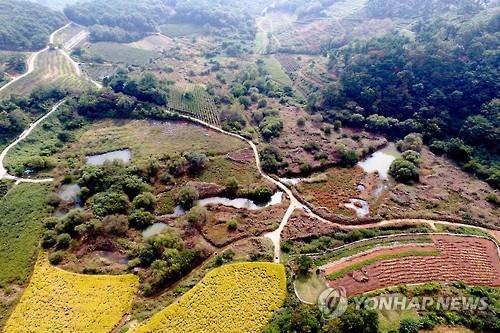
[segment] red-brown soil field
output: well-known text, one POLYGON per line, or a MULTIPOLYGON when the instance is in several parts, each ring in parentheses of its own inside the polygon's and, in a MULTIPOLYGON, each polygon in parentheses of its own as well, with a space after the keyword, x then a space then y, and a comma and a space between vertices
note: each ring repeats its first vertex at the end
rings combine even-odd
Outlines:
MULTIPOLYGON (((433 281, 444 282, 462 281, 471 285, 484 285, 496 287, 500 286, 500 259, 496 245, 491 241, 486 239, 458 236, 434 235, 432 238, 435 248, 440 252, 440 256, 410 257, 382 261, 363 267, 362 271, 352 272, 343 277, 327 283, 331 287, 342 287, 346 288, 348 296, 402 284, 413 284, 433 281), (354 279, 360 274, 369 279, 354 279)), ((362 260, 358 257, 347 263, 353 264, 362 260)))

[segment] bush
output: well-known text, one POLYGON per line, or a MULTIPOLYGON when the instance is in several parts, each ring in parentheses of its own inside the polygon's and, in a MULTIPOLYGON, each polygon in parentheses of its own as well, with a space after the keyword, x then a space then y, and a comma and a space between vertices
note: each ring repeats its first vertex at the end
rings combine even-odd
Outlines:
POLYGON ((237 220, 234 218, 233 218, 228 221, 227 222, 227 226, 228 230, 235 231, 237 229, 238 225, 237 220))
POLYGON ((297 126, 300 127, 304 127, 306 123, 305 119, 303 117, 299 117, 297 120, 297 126))
POLYGON ((122 193, 114 192, 105 192, 96 194, 92 199, 92 210, 95 215, 100 216, 104 216, 112 214, 126 213, 129 205, 129 201, 127 195, 122 193))
POLYGON ((397 158, 399 159, 394 160, 389 169, 389 173, 396 181, 406 183, 410 183, 414 181, 418 182, 419 178, 419 168, 413 163, 402 158, 397 158))
POLYGON ((359 159, 358 155, 357 155, 356 151, 352 150, 347 150, 345 149, 341 151, 341 154, 340 165, 344 167, 352 167, 358 163, 359 159))
POLYGON ((70 235, 66 233, 65 233, 58 235, 56 238, 56 245, 57 249, 64 249, 68 248, 70 244, 72 239, 70 235))
POLYGON ((155 220, 155 216, 149 212, 142 209, 138 209, 140 210, 135 210, 130 214, 129 219, 129 225, 137 229, 142 230, 153 224, 155 220))
POLYGON ((56 241, 57 235, 58 234, 54 231, 52 230, 48 230, 44 232, 41 239, 41 245, 44 249, 48 249, 52 247, 56 244, 57 240, 56 241))
POLYGON ((144 192, 135 197, 133 201, 133 205, 134 209, 143 209, 147 211, 153 212, 155 208, 156 203, 156 199, 154 195, 152 193, 148 192, 144 192))
POLYGON ((419 153, 416 151, 410 150, 406 150, 400 157, 412 163, 416 166, 419 166, 420 160, 420 153, 419 153))
POLYGON ((59 264, 63 261, 64 257, 64 253, 62 251, 58 251, 50 254, 48 259, 49 259, 50 264, 54 265, 58 265, 59 264))
POLYGON ((129 227, 128 223, 129 224, 127 216, 123 215, 109 215, 104 218, 102 222, 103 229, 106 233, 110 234, 119 235, 124 235, 127 231, 129 227))
POLYGON ((176 203, 181 206, 185 209, 189 209, 193 206, 195 201, 199 199, 199 193, 197 189, 193 187, 189 186, 183 186, 185 187, 181 188, 176 197, 176 203))
POLYGON ((403 318, 400 322, 399 333, 418 333, 421 326, 420 320, 417 318, 403 318))
POLYGON ((188 222, 198 228, 201 228, 206 223, 208 211, 205 207, 197 206, 194 207, 189 210, 188 215, 188 222))

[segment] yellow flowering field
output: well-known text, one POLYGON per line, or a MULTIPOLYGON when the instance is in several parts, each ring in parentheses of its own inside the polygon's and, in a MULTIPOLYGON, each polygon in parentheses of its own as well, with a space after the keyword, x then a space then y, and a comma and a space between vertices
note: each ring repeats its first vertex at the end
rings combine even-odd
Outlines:
POLYGON ((52 332, 91 333, 110 332, 120 321, 123 316, 130 310, 134 294, 138 285, 138 279, 133 275, 110 276, 106 275, 86 275, 70 273, 50 265, 43 252, 38 259, 30 283, 4 328, 4 333, 39 332, 47 333, 52 332))
POLYGON ((199 283, 176 302, 155 315, 147 322, 137 328, 134 333, 152 332, 193 333, 209 333, 262 332, 273 312, 283 304, 286 294, 286 279, 284 265, 269 263, 236 263, 217 268, 208 273, 199 283))

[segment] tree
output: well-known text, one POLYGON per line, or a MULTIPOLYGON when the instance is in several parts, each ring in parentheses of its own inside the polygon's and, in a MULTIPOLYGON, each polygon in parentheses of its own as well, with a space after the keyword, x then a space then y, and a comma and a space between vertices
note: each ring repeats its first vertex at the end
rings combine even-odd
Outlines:
POLYGON ((64 249, 68 248, 72 239, 70 235, 66 233, 62 233, 56 237, 56 248, 59 249, 64 249))
POLYGON ((148 192, 144 192, 135 197, 132 203, 135 210, 136 209, 143 209, 147 211, 153 212, 155 208, 156 204, 156 199, 154 195, 152 193, 148 192))
POLYGON ((188 167, 191 172, 197 172, 201 171, 205 168, 208 161, 208 159, 206 155, 202 153, 198 152, 190 152, 185 154, 184 155, 184 156, 188 162, 189 166, 188 167))
POLYGON ((193 205, 195 201, 199 199, 199 193, 197 189, 193 187, 189 186, 183 186, 179 191, 176 197, 176 203, 181 206, 185 209, 190 209, 193 205))
POLYGON ((420 160, 420 155, 418 152, 411 150, 406 150, 406 151, 402 153, 401 158, 412 163, 416 166, 419 166, 420 160))
POLYGON ((414 181, 419 181, 419 170, 417 166, 411 162, 402 158, 397 158, 399 159, 394 160, 389 169, 389 174, 397 181, 405 183, 410 183, 414 181))
POLYGON ((403 318, 400 322, 399 333, 418 333, 420 329, 421 325, 420 320, 417 318, 409 317, 411 318, 403 318))
POLYGON ((127 196, 125 194, 116 192, 103 192, 97 194, 93 197, 91 202, 92 210, 95 215, 105 217, 103 216, 114 214, 126 213, 129 205, 129 201, 127 196))
POLYGON ((298 257, 297 262, 298 266, 298 270, 300 274, 307 275, 313 264, 313 263, 312 259, 308 256, 304 255, 302 255, 298 257))
POLYGON ((142 230, 153 224, 155 220, 155 216, 149 212, 144 210, 145 209, 138 209, 140 210, 135 210, 130 214, 129 219, 129 225, 137 229, 142 230))
POLYGON ((423 141, 421 135, 416 133, 410 133, 404 137, 404 139, 397 142, 397 146, 400 151, 404 152, 408 150, 412 150, 418 152, 420 152, 423 144, 423 141))
POLYGON ((204 207, 199 206, 195 206, 190 209, 188 213, 188 221, 189 223, 197 228, 202 228, 205 224, 207 220, 208 212, 206 208, 204 207))

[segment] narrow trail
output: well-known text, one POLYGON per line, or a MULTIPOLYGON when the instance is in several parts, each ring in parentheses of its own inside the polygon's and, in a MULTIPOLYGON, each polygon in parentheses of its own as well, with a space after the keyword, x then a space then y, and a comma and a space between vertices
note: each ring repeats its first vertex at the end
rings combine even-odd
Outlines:
POLYGON ((253 142, 237 134, 229 132, 200 120, 186 115, 178 115, 182 118, 199 124, 219 132, 239 139, 249 144, 253 151, 255 158, 257 168, 262 177, 274 184, 288 196, 290 200, 290 204, 277 229, 271 232, 265 233, 264 236, 268 238, 273 242, 274 248, 274 262, 280 263, 281 251, 280 247, 281 239, 281 233, 287 224, 291 216, 296 209, 301 209, 309 216, 323 222, 339 228, 341 230, 347 230, 368 229, 405 224, 426 224, 433 230, 437 230, 436 225, 459 227, 470 228, 484 232, 493 236, 495 239, 500 240, 498 231, 493 230, 482 227, 459 223, 435 220, 419 219, 398 219, 386 220, 379 222, 367 224, 349 225, 333 222, 322 217, 314 213, 300 202, 286 185, 279 181, 271 177, 264 172, 261 167, 260 157, 256 146, 253 142))
POLYGON ((37 126, 52 114, 64 103, 65 98, 54 105, 50 111, 33 123, 14 141, 8 146, 0 153, 0 179, 15 180, 16 184, 21 182, 28 183, 45 183, 54 181, 52 178, 39 179, 35 179, 23 178, 10 175, 7 171, 4 166, 4 160, 8 152, 15 146, 20 142, 26 138, 37 126))

